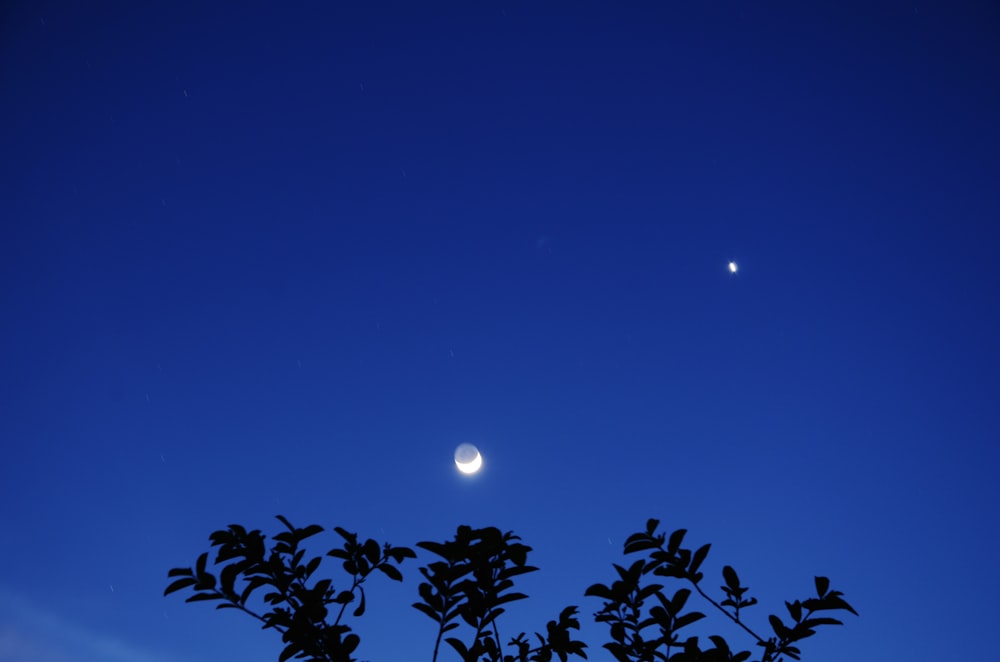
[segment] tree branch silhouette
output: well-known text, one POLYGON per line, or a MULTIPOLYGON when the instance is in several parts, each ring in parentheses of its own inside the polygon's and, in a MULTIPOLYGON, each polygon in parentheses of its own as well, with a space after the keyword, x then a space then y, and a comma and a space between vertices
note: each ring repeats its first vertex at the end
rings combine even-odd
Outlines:
MULTIPOLYGON (((209 551, 199 555, 193 568, 171 568, 165 595, 190 589, 186 602, 217 601, 217 608, 235 608, 280 633, 285 646, 279 654, 279 662, 292 658, 318 662, 358 662, 353 656, 362 639, 344 620, 348 604, 357 604, 350 615, 360 619, 367 609, 366 582, 376 571, 399 583, 404 579, 398 566, 417 555, 412 549, 361 538, 339 526, 332 529, 343 541, 324 556, 338 559, 349 580, 346 589, 336 591, 330 578, 312 581, 323 557, 308 558, 300 543, 324 531, 318 524, 297 529, 283 516, 277 516, 285 529, 274 535, 270 549, 262 532, 234 524, 210 535, 211 548, 217 548, 214 573, 207 570, 209 551), (262 613, 247 604, 255 596, 268 609, 262 613), (328 621, 333 606, 337 617, 328 621)), ((697 636, 681 637, 681 631, 707 615, 685 609, 693 590, 752 638, 763 651, 760 662, 782 662, 783 656, 800 661, 799 641, 813 635, 818 626, 843 624, 835 618, 816 616, 820 611, 855 611, 822 575, 814 578, 817 596, 785 603, 790 623, 771 613, 767 618, 775 636, 762 637, 741 619, 741 610, 757 604, 730 565, 722 568, 724 599, 716 600, 700 586, 704 576, 700 569, 710 550, 708 543, 693 551, 681 546, 687 530, 679 529, 668 536, 657 532, 659 520, 649 519, 644 530, 627 537, 623 554, 645 553, 627 567, 613 564, 617 577, 610 585, 592 584, 583 594, 604 600, 593 620, 609 626, 610 641, 602 645, 619 662, 746 662, 752 653, 732 650, 723 636, 709 635, 710 647, 702 649, 697 636), (650 578, 682 581, 683 586, 671 594, 650 578)), ((512 533, 489 527, 478 529, 459 525, 454 538, 443 542, 423 541, 415 545, 433 557, 420 568, 419 600, 411 605, 438 624, 431 661, 437 662, 443 640, 466 662, 565 662, 572 656, 587 659, 586 644, 573 638, 580 627, 576 606, 568 606, 540 632, 534 632, 535 646, 522 631, 506 644, 512 651, 505 654, 497 623, 509 605, 529 597, 514 590, 516 577, 539 570, 526 562, 531 549, 512 533)))

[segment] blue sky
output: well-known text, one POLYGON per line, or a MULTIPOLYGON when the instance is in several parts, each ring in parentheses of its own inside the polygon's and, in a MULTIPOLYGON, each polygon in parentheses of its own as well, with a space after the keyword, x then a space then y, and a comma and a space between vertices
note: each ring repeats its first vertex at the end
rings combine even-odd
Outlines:
MULTIPOLYGON (((991 2, 302 3, 290 6, 213 3, 12 3, 0 15, 0 311, 0 523, 0 662, 275 660, 281 643, 241 615, 162 597, 167 568, 192 564, 211 531, 234 522, 276 533, 275 514, 403 544, 449 537, 460 523, 520 532, 541 571, 524 579, 531 600, 513 607, 502 631, 537 630, 569 603, 588 615, 601 606, 581 593, 592 582, 609 581, 624 538, 653 516, 712 546, 707 573, 732 563, 764 604, 747 617, 762 630, 782 600, 810 594, 813 574, 826 574, 862 615, 803 644, 806 661, 986 659, 997 574, 999 281, 992 263, 1000 230, 1000 10, 991 2), (457 475, 450 456, 462 441, 479 445, 485 469, 471 480, 457 475)), ((404 585, 373 584, 370 613, 358 623, 362 660, 431 659, 433 624, 415 610, 417 563, 407 562, 404 585)), ((587 626, 591 659, 605 660, 603 631, 587 626)), ((332 534, 317 541, 317 553, 336 545, 332 534)))

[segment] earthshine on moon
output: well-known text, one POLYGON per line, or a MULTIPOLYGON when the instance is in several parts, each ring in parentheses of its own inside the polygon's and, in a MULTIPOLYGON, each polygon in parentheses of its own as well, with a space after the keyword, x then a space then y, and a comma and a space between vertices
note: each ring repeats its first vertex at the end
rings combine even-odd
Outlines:
POLYGON ((482 457, 475 445, 464 443, 455 448, 454 460, 458 470, 465 474, 473 474, 480 470, 482 466, 482 457))

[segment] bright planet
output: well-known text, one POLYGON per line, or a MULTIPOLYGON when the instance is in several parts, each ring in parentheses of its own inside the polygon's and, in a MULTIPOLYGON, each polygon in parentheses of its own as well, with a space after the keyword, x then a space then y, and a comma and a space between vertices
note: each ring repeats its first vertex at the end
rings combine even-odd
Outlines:
POLYGON ((475 445, 468 443, 463 443, 456 448, 454 456, 456 466, 463 474, 473 474, 480 470, 482 466, 482 457, 475 445))

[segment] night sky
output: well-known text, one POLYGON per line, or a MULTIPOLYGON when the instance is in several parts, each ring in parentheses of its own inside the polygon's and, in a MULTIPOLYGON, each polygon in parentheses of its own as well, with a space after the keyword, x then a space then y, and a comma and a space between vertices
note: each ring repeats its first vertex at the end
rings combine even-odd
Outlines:
MULTIPOLYGON (((730 563, 763 604, 744 614, 764 634, 768 612, 785 613, 782 600, 812 596, 814 574, 826 575, 861 614, 802 643, 806 662, 987 659, 995 655, 1000 444, 1000 281, 993 263, 1000 234, 1000 7, 991 1, 773 2, 732 1, 383 3, 7 2, 0 15, 0 662, 272 662, 283 644, 247 616, 163 595, 170 567, 192 565, 213 531, 235 522, 275 534, 278 514, 331 529, 309 548, 320 554, 337 545, 334 524, 397 545, 449 538, 460 524, 515 530, 535 550, 522 588, 532 599, 511 605, 501 632, 535 631, 570 603, 589 618, 601 601, 582 597, 588 584, 611 581, 624 539, 652 517, 713 548, 704 568, 712 588, 730 563), (485 465, 473 478, 458 474, 451 455, 463 441, 478 445, 485 465)), ((422 558, 403 565, 404 585, 372 579, 358 657, 371 661, 430 660, 436 626, 412 607, 422 558)), ((610 660, 605 628, 584 627, 591 660, 610 660)), ((753 648, 737 629, 713 616, 714 629, 742 648, 753 648)))

